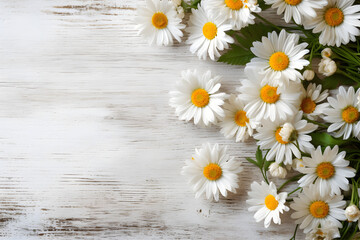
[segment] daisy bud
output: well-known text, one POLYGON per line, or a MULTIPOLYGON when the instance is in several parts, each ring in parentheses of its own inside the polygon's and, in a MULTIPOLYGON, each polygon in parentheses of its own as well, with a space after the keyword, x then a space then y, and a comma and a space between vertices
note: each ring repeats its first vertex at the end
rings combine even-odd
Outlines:
POLYGON ((312 70, 306 70, 303 72, 303 76, 305 80, 309 81, 313 80, 315 76, 315 72, 312 70))
POLYGON ((175 6, 176 7, 180 5, 181 5, 182 0, 172 0, 172 1, 175 6))
POLYGON ((321 54, 322 58, 330 58, 333 52, 332 51, 330 48, 326 48, 322 50, 321 54))
POLYGON ((357 206, 353 204, 349 205, 345 210, 345 215, 348 221, 350 222, 354 222, 358 220, 359 220, 360 214, 360 212, 357 206))
POLYGON ((318 66, 319 66, 319 72, 326 76, 330 76, 334 74, 336 72, 337 68, 335 61, 332 60, 328 58, 323 58, 320 62, 318 66))
POLYGON ((183 19, 185 15, 183 7, 179 6, 176 8, 177 14, 177 15, 179 18, 183 19))
POLYGON ((299 171, 300 171, 300 169, 304 168, 303 160, 301 159, 296 158, 294 159, 293 160, 293 164, 292 166, 294 170, 299 171))
POLYGON ((290 142, 289 141, 293 132, 295 128, 294 127, 291 123, 285 123, 281 129, 279 133, 279 134, 282 138, 282 141, 286 142, 290 142))
POLYGON ((281 178, 285 178, 287 174, 287 172, 285 168, 280 166, 280 165, 275 162, 271 164, 269 168, 270 175, 273 177, 281 178))

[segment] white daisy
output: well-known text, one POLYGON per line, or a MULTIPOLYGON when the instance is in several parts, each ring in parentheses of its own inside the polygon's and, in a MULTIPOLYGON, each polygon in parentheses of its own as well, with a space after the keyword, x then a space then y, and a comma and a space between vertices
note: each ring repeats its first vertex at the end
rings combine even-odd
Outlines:
POLYGON ((212 15, 220 15, 225 18, 229 20, 232 26, 233 30, 238 30, 251 24, 255 24, 255 16, 250 13, 255 12, 260 12, 261 10, 258 5, 256 0, 208 0, 207 5, 212 15))
POLYGON ((360 106, 357 100, 357 96, 360 92, 359 88, 355 94, 354 87, 349 87, 347 91, 341 86, 337 95, 336 94, 336 99, 332 97, 328 97, 327 99, 330 105, 330 108, 324 110, 325 118, 324 116, 325 121, 332 123, 328 128, 328 132, 338 131, 334 133, 335 137, 343 136, 343 139, 348 139, 351 135, 360 139, 360 123, 359 119, 360 115, 358 110, 360 106))
POLYGON ((148 41, 150 45, 167 46, 173 44, 173 38, 180 42, 183 35, 181 29, 185 29, 185 25, 181 24, 182 19, 177 16, 177 13, 173 3, 169 1, 165 0, 146 0, 146 7, 138 7, 137 12, 136 22, 138 23, 136 27, 139 31, 138 30, 138 34, 143 35, 148 41))
POLYGON ((296 24, 302 24, 303 20, 308 18, 312 18, 316 17, 316 14, 315 9, 320 9, 327 5, 327 1, 325 0, 315 0, 317 1, 311 0, 265 0, 266 5, 267 4, 272 4, 272 8, 277 8, 277 14, 279 15, 283 13, 285 10, 284 17, 285 22, 289 23, 293 17, 296 24))
POLYGON ((262 124, 263 126, 257 129, 258 133, 254 135, 255 139, 259 140, 257 143, 261 149, 270 149, 266 156, 266 160, 270 161, 275 159, 275 160, 279 165, 282 161, 285 164, 292 164, 293 156, 294 154, 296 158, 301 158, 301 154, 300 150, 303 152, 309 153, 314 150, 314 146, 309 142, 313 139, 308 134, 316 130, 317 129, 317 125, 310 123, 309 124, 306 120, 302 120, 302 112, 300 111, 291 119, 287 120, 271 122, 272 121, 263 121, 262 124), (293 131, 289 135, 288 139, 284 139, 280 134, 281 131, 285 124, 289 124, 293 126, 293 131))
POLYGON ((289 34, 283 29, 278 36, 276 32, 268 33, 268 37, 262 37, 262 42, 254 41, 251 50, 257 57, 253 58, 246 66, 255 67, 265 74, 264 81, 275 81, 279 84, 288 83, 290 80, 300 82, 300 79, 304 79, 302 75, 298 70, 302 70, 304 66, 308 66, 309 61, 304 59, 304 55, 310 51, 306 48, 308 44, 304 43, 298 44, 299 40, 299 34, 289 34))
POLYGON ((253 130, 257 127, 258 123, 252 119, 249 119, 244 109, 244 103, 238 98, 234 95, 230 95, 229 102, 224 104, 225 118, 220 124, 221 128, 221 132, 227 139, 231 138, 235 136, 236 142, 242 141, 242 142, 248 139, 248 137, 253 135, 253 130))
POLYGON ((238 173, 243 170, 239 161, 236 161, 234 157, 230 157, 226 152, 228 148, 217 145, 212 146, 208 143, 203 145, 201 149, 195 149, 195 154, 191 160, 187 160, 185 165, 182 170, 182 174, 186 176, 189 180, 189 184, 192 185, 194 192, 196 192, 195 197, 198 198, 202 195, 206 195, 206 199, 212 199, 219 200, 219 192, 225 197, 227 197, 227 190, 236 194, 236 188, 238 188, 238 173))
POLYGON ((360 30, 356 27, 360 27, 360 15, 359 13, 360 9, 360 5, 353 5, 355 0, 328 0, 328 5, 322 8, 317 10, 317 16, 314 18, 309 18, 304 21, 304 27, 307 29, 313 29, 313 33, 321 33, 319 38, 319 42, 324 45, 334 46, 335 45, 339 47, 342 44, 346 45, 351 41, 356 41, 356 36, 360 36, 360 30))
POLYGON ((325 223, 320 226, 316 227, 306 234, 306 236, 305 240, 331 240, 335 238, 339 238, 340 236, 339 229, 330 221, 326 221, 325 223))
POLYGON ((326 103, 320 103, 323 101, 328 97, 329 93, 327 89, 322 92, 321 93, 322 87, 322 85, 318 85, 311 83, 307 86, 306 94, 303 98, 301 103, 300 108, 304 113, 305 114, 303 115, 312 120, 316 120, 319 116, 323 114, 324 110, 329 107, 329 103, 325 102, 326 103))
POLYGON ((272 219, 275 224, 281 224, 280 213, 283 214, 284 211, 289 211, 289 206, 288 208, 285 204, 288 193, 284 192, 278 194, 277 189, 274 183, 271 181, 269 185, 262 180, 261 186, 258 182, 253 182, 251 185, 251 190, 248 194, 250 198, 246 202, 247 204, 254 205, 247 210, 252 211, 256 211, 254 217, 257 222, 264 220, 264 225, 267 229, 270 225, 272 219))
POLYGON ((286 86, 280 86, 270 83, 264 83, 262 76, 257 73, 256 69, 252 68, 244 68, 248 79, 242 80, 241 82, 242 86, 237 89, 240 93, 238 97, 243 101, 247 103, 244 109, 249 117, 259 121, 263 119, 269 119, 272 121, 279 119, 285 119, 289 116, 291 116, 297 112, 300 104, 301 88, 302 88, 301 84, 290 83, 286 86))
POLYGON ((304 232, 307 233, 316 228, 320 225, 324 227, 328 220, 337 228, 342 228, 342 225, 340 221, 346 220, 344 208, 347 202, 343 201, 342 202, 343 196, 341 195, 328 196, 322 197, 319 192, 314 185, 310 185, 310 187, 304 188, 302 193, 299 194, 299 196, 294 198, 293 202, 290 206, 295 212, 290 216, 294 219, 298 219, 294 222, 297 224, 300 224, 300 229, 304 229, 304 232))
POLYGON ((217 93, 221 85, 220 81, 221 77, 219 76, 212 77, 210 71, 205 72, 204 74, 200 74, 197 70, 188 70, 186 71, 182 71, 182 79, 176 83, 176 91, 171 91, 170 106, 174 107, 176 114, 180 120, 191 121, 189 120, 194 119, 194 123, 203 126, 208 126, 212 123, 217 123, 217 121, 225 116, 224 110, 220 107, 224 104, 226 93, 217 93))
POLYGON ((349 188, 349 182, 347 178, 351 178, 355 176, 355 169, 348 167, 349 161, 344 159, 346 153, 345 151, 338 153, 339 149, 337 145, 332 149, 328 146, 324 151, 324 155, 322 153, 320 145, 316 150, 311 153, 311 158, 307 157, 303 157, 304 168, 299 169, 300 172, 305 174, 298 182, 300 187, 310 186, 308 185, 314 184, 317 190, 323 198, 326 194, 335 195, 333 194, 341 195, 341 189, 347 191, 349 188))
POLYGON ((198 5, 198 9, 192 9, 192 14, 190 17, 190 26, 186 29, 190 34, 189 38, 186 43, 191 44, 190 50, 193 54, 197 53, 198 58, 206 60, 208 54, 212 60, 215 60, 215 57, 220 57, 219 51, 229 48, 228 42, 233 44, 234 40, 224 32, 231 29, 231 25, 227 23, 226 18, 217 15, 215 16, 210 16, 209 11, 204 8, 203 3, 198 5))

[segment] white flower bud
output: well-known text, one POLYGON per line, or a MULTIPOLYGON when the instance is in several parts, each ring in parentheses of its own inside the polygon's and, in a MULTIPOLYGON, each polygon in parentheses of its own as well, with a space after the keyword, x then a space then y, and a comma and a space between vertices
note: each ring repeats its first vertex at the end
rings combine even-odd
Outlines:
POLYGON ((330 58, 331 57, 333 53, 331 49, 330 48, 326 48, 322 50, 321 54, 322 58, 330 58))
POLYGON ((313 80, 315 76, 315 72, 312 70, 306 70, 303 72, 303 76, 305 80, 309 81, 313 80))
POLYGON ((324 58, 320 61, 319 66, 319 72, 326 76, 330 76, 334 74, 336 72, 337 68, 336 63, 332 60, 328 58, 324 58))
POLYGON ((293 164, 292 166, 294 170, 301 172, 301 169, 305 168, 304 167, 303 160, 301 159, 296 158, 294 159, 293 160, 293 164))
POLYGON ((178 17, 182 19, 183 19, 185 15, 183 7, 179 6, 176 8, 176 9, 178 17))
POLYGON ((290 138, 292 133, 295 129, 291 123, 285 123, 281 129, 279 133, 279 134, 282 138, 282 141, 286 142, 290 142, 289 141, 290 138))
POLYGON ((349 205, 345 210, 345 216, 346 216, 348 221, 353 222, 358 221, 360 216, 360 212, 357 206, 353 204, 349 205))
POLYGON ((172 1, 175 6, 176 7, 180 5, 181 5, 182 0, 172 0, 172 1))
POLYGON ((269 168, 270 175, 273 177, 284 178, 286 177, 287 173, 286 169, 275 162, 271 164, 269 168))

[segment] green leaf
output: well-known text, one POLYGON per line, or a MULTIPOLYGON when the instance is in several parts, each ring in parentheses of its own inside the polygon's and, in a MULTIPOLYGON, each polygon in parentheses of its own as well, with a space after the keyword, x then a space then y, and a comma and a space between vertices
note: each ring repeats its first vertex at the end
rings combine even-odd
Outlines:
POLYGON ((324 132, 316 132, 309 135, 312 137, 312 141, 311 142, 316 146, 328 146, 333 147, 336 145, 342 146, 350 142, 348 141, 337 138, 335 138, 328 134, 324 132))
POLYGON ((323 79, 320 79, 316 77, 313 82, 317 83, 322 85, 323 89, 335 89, 339 87, 341 85, 353 85, 354 83, 354 81, 348 78, 341 74, 335 73, 334 75, 327 77, 323 79))
POLYGON ((271 7, 271 5, 266 4, 263 0, 259 0, 258 2, 259 6, 262 10, 263 11, 271 7))
POLYGON ((262 170, 262 168, 264 164, 264 160, 262 154, 262 150, 261 152, 260 147, 258 147, 256 153, 256 159, 258 163, 258 165, 262 170))
POLYGON ((218 62, 222 62, 233 65, 244 65, 250 61, 255 56, 252 52, 241 47, 237 45, 233 44, 231 47, 231 49, 221 56, 218 60, 218 62))
POLYGON ((264 163, 264 167, 263 168, 265 172, 266 172, 271 164, 272 163, 275 161, 271 161, 265 160, 264 163))
POLYGON ((268 25, 266 25, 263 23, 255 23, 257 24, 250 25, 247 27, 243 28, 240 30, 240 34, 235 37, 236 39, 244 48, 249 49, 252 47, 254 41, 261 41, 262 36, 267 36, 267 33, 271 32, 275 30, 277 30, 273 27, 268 25))
POLYGON ((246 158, 247 161, 253 164, 258 167, 259 167, 258 163, 254 160, 250 158, 246 158))

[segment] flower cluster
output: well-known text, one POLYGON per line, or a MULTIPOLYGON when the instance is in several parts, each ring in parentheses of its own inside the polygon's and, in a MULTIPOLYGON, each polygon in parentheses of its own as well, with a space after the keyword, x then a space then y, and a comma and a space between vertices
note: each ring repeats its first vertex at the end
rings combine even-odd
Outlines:
MULTIPOLYGON (((210 71, 202 72, 195 69, 183 71, 174 90, 170 92, 170 103, 179 119, 203 127, 217 126, 225 138, 243 142, 253 136, 258 146, 255 159, 246 159, 260 169, 264 179, 259 183, 254 181, 248 194, 249 211, 253 211, 256 222, 263 221, 266 228, 273 224, 281 224, 281 214, 290 211, 296 225, 294 239, 298 228, 303 229, 307 239, 351 238, 359 228, 355 223, 360 218, 358 186, 359 182, 360 128, 360 41, 357 37, 360 33, 360 5, 354 0, 244 0, 193 0, 189 3, 184 1, 147 0, 147 6, 138 8, 138 30, 151 44, 171 45, 174 39, 181 41, 183 28, 189 33, 186 43, 190 45, 190 51, 201 59, 208 59, 238 65, 244 65, 245 78, 241 79, 234 92, 226 93, 221 90, 221 76, 213 75, 210 71), (286 23, 295 23, 282 28, 277 26, 260 15, 269 7, 276 9, 286 23), (185 11, 190 14, 187 28, 182 22, 185 11), (275 178, 283 179, 290 176, 281 186, 277 188, 275 178), (283 190, 294 186, 290 192, 283 190)), ((192 185, 196 198, 202 196, 219 201, 221 195, 226 198, 229 192, 235 193, 239 185, 239 174, 243 168, 239 160, 228 155, 226 147, 207 143, 195 150, 195 154, 185 162, 182 172, 192 185)))

